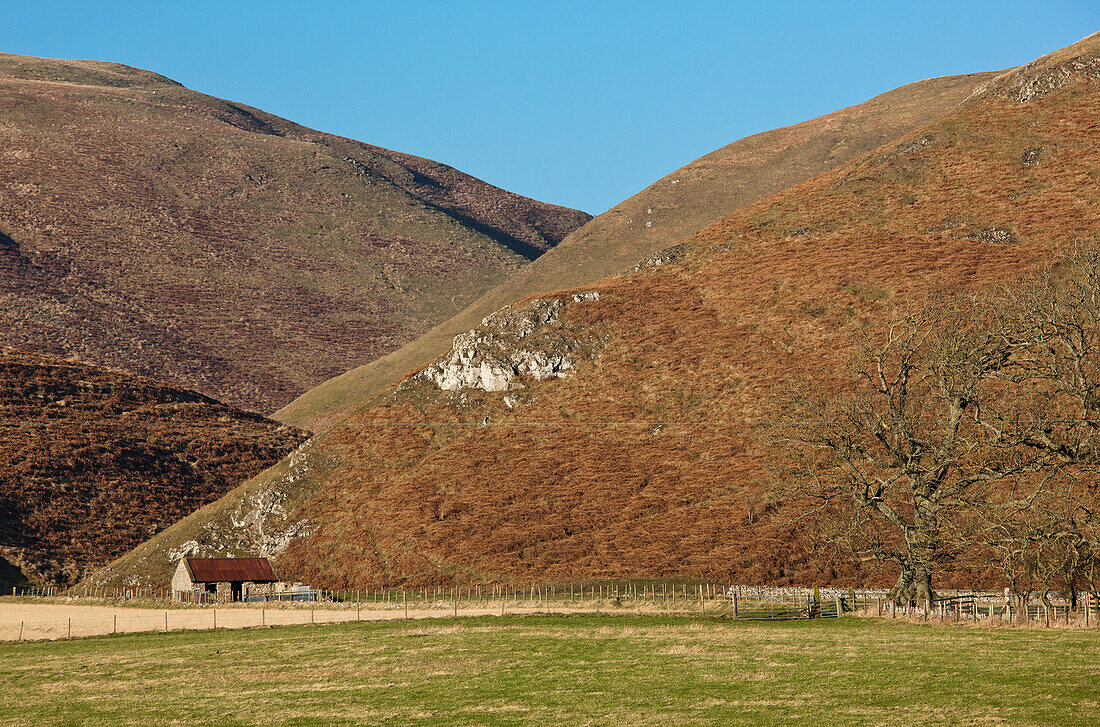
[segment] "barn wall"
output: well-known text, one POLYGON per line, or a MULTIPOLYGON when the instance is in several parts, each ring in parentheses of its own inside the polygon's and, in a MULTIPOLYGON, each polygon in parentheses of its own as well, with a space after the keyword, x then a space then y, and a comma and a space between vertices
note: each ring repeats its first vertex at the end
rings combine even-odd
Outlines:
POLYGON ((182 559, 178 565, 172 579, 171 587, 174 598, 180 592, 190 593, 194 589, 194 585, 191 580, 188 571, 182 559))

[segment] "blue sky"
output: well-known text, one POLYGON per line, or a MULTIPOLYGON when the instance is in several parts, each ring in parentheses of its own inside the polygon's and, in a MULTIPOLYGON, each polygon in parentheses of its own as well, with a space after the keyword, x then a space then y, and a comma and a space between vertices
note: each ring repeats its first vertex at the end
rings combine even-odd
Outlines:
POLYGON ((1100 30, 1100 3, 1095 0, 823 3, 650 2, 315 2, 52 2, 48 0, 0 0, 0 50, 20 54, 110 60, 157 71, 199 91, 253 105, 312 127, 442 161, 514 192, 599 213, 692 159, 743 136, 818 116, 919 78, 1015 66, 1100 30))

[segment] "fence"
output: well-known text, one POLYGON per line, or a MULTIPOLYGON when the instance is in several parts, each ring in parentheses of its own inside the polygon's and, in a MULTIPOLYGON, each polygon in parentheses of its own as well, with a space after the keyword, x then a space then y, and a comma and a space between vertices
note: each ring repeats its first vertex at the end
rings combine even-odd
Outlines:
POLYGON ((949 595, 934 599, 931 605, 931 614, 943 620, 960 621, 996 621, 1050 625, 1060 623, 1068 625, 1076 621, 1087 627, 1100 625, 1100 602, 1091 594, 1083 594, 1082 600, 1076 604, 1068 602, 1058 603, 1028 602, 1020 606, 1006 600, 1003 594, 972 593, 949 595))
MULTIPOLYGON (((311 589, 288 591, 250 592, 244 600, 252 602, 299 601, 382 603, 454 601, 477 603, 492 601, 557 602, 624 601, 671 606, 686 603, 731 601, 735 596, 747 604, 750 599, 804 597, 812 594, 815 589, 798 587, 767 587, 726 584, 652 580, 634 580, 556 585, 435 587, 426 589, 375 589, 337 590, 311 589)), ((31 596, 58 596, 125 601, 139 599, 164 600, 182 600, 193 603, 226 603, 225 595, 203 592, 172 592, 169 588, 137 587, 104 587, 84 585, 62 592, 55 588, 12 588, 12 595, 31 596)), ((866 599, 886 593, 882 591, 820 588, 823 601, 837 598, 866 599)))
MULTIPOLYGON (((329 604, 326 619, 346 620, 350 610, 393 618, 419 616, 446 616, 544 612, 694 614, 750 621, 835 618, 846 613, 954 621, 1048 625, 1076 622, 1086 626, 1100 626, 1100 604, 1094 596, 1085 595, 1081 603, 1029 603, 1022 610, 1006 602, 1003 593, 962 592, 941 594, 927 611, 914 605, 894 606, 884 590, 744 586, 727 584, 642 580, 558 585, 442 587, 415 590, 369 589, 332 591, 317 589, 253 594, 246 600, 261 606, 260 616, 242 604, 242 612, 252 614, 250 621, 233 610, 213 610, 227 621, 216 625, 218 616, 208 615, 214 593, 195 596, 201 616, 173 623, 177 611, 157 611, 158 616, 134 616, 133 630, 118 622, 129 617, 116 615, 109 631, 99 619, 97 628, 78 620, 64 623, 63 634, 59 622, 41 622, 41 628, 28 621, 16 633, 0 635, 0 639, 58 637, 77 634, 140 630, 166 629, 201 628, 274 625, 266 621, 262 604, 292 607, 306 601, 315 604, 311 619, 329 604)), ((138 598, 167 599, 169 591, 146 588, 82 590, 65 598, 66 604, 101 604, 138 598)), ((15 596, 56 596, 57 590, 49 588, 12 589, 15 596)), ((276 616, 278 623, 309 623, 304 616, 276 616)))
MULTIPOLYGON (((805 604, 807 589, 766 589, 716 584, 695 584, 664 582, 620 582, 556 586, 441 588, 414 590, 391 589, 342 591, 312 590, 257 595, 253 602, 261 608, 244 604, 218 609, 213 601, 204 602, 206 594, 196 595, 196 608, 185 608, 177 600, 169 610, 143 607, 146 601, 133 602, 134 597, 154 600, 159 593, 150 589, 119 589, 105 592, 119 595, 118 599, 91 595, 46 599, 40 604, 14 603, 7 611, 23 609, 30 614, 26 617, 5 612, 0 620, 0 640, 52 639, 104 634, 189 629, 233 628, 384 619, 547 613, 635 613, 681 615, 697 614, 730 618, 762 618, 764 602, 768 604, 768 619, 786 616, 779 604, 805 604), (96 606, 105 611, 124 602, 127 607, 108 616, 86 617, 96 606), (45 614, 62 610, 71 616, 64 619, 46 619, 45 614), (308 610, 296 599, 304 597, 311 599, 308 610)), ((829 604, 824 604, 816 615, 830 617, 829 604)), ((15 595, 39 595, 28 590, 17 590, 15 595)))
POLYGON ((59 594, 59 589, 53 586, 43 587, 20 587, 12 586, 12 596, 43 597, 52 597, 59 594))

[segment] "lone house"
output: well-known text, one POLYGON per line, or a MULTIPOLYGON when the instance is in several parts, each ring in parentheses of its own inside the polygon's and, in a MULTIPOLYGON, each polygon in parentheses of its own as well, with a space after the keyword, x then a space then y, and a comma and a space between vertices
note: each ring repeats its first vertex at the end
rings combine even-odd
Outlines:
POLYGON ((218 584, 229 583, 232 602, 243 600, 244 583, 263 584, 277 583, 278 578, 270 561, 266 558, 182 558, 179 563, 172 579, 172 591, 175 598, 179 600, 187 599, 197 592, 218 593, 218 584))

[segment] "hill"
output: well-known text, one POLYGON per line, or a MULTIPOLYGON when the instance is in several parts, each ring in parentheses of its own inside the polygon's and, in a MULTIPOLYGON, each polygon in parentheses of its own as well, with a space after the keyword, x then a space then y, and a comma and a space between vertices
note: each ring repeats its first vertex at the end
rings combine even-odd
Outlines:
MULTIPOLYGON (((452 350, 279 465, 173 526, 94 576, 97 583, 139 577, 162 583, 181 544, 204 554, 251 548, 277 554, 281 569, 299 579, 332 587, 443 583, 559 581, 612 577, 700 577, 762 583, 891 584, 892 575, 830 558, 810 531, 783 536, 759 517, 784 506, 764 496, 774 455, 763 437, 777 387, 833 389, 859 327, 881 319, 892 307, 939 289, 978 290, 1010 281, 1074 242, 1100 234, 1100 38, 1099 34, 980 85, 962 105, 940 119, 846 164, 746 207, 666 252, 663 261, 583 288, 516 303, 456 340, 452 350), (267 515, 262 502, 284 493, 291 517, 267 515), (274 543, 272 532, 294 535, 274 543)), ((956 582, 970 587, 993 577, 975 563, 959 565, 956 582)))
POLYGON ((290 452, 305 439, 307 433, 222 404, 199 394, 82 363, 0 348, 0 589, 21 582, 68 585, 78 580, 85 570, 103 565, 200 506, 214 500, 290 452))
POLYGON ((510 301, 589 284, 627 269, 752 202, 817 175, 935 120, 961 102, 975 87, 996 74, 980 73, 931 79, 903 86, 862 103, 812 120, 741 139, 696 160, 670 174, 570 234, 558 246, 490 290, 454 316, 398 350, 311 389, 273 415, 278 420, 319 431, 369 402, 407 374, 449 349, 453 336, 476 326, 487 315, 510 301))
POLYGON ((273 411, 314 385, 408 342, 556 244, 590 216, 508 193, 442 164, 308 129, 257 109, 196 93, 160 75, 111 63, 55 60, 0 54, 0 339, 2 345, 79 359, 178 384, 252 410, 273 411))

